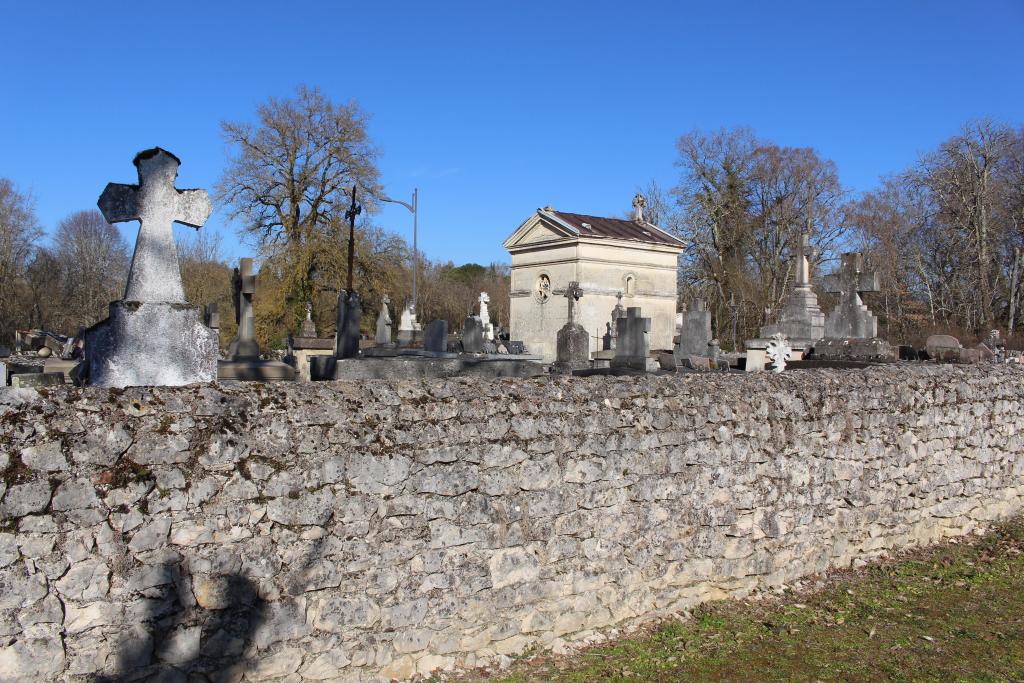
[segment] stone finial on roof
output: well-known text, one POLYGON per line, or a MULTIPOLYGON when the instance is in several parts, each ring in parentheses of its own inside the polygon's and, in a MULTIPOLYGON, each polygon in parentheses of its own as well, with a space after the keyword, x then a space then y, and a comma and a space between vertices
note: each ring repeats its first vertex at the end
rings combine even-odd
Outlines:
POLYGON ((639 223, 644 223, 643 211, 646 206, 646 198, 641 193, 637 193, 632 200, 633 212, 633 221, 639 223))

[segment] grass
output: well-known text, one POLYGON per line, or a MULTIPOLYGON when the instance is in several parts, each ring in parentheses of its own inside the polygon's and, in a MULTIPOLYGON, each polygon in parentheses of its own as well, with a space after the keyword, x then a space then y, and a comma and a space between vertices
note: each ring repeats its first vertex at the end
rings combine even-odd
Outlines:
POLYGON ((476 671, 463 680, 486 680, 504 683, 630 681, 1024 681, 1024 520, 1002 524, 986 535, 948 542, 857 570, 843 570, 812 583, 816 587, 755 600, 714 602, 698 608, 688 619, 661 623, 639 634, 564 657, 541 655, 517 660, 510 669, 496 674, 476 671))

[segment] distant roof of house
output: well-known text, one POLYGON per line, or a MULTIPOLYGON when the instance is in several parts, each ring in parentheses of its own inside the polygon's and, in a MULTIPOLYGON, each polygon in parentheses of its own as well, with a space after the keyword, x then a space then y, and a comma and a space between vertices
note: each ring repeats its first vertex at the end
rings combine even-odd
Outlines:
POLYGON ((639 223, 633 220, 609 218, 572 213, 550 209, 540 209, 540 213, 553 215, 569 226, 582 237, 608 238, 666 245, 682 248, 686 245, 679 239, 647 222, 639 223))

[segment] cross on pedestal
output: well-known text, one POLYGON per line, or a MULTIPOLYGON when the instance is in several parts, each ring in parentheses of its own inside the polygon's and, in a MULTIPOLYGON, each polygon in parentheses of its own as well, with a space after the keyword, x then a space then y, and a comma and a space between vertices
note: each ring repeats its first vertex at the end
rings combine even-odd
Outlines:
POLYGON ((111 223, 139 220, 140 226, 124 296, 125 301, 186 303, 171 224, 177 222, 199 229, 211 214, 210 200, 206 191, 198 189, 179 190, 174 187, 180 160, 171 153, 157 147, 139 153, 133 161, 138 170, 139 185, 109 183, 98 200, 98 206, 107 221, 111 223))
POLYGON ((576 324, 576 304, 583 294, 582 289, 577 281, 571 281, 568 285, 565 291, 565 295, 568 301, 568 324, 576 324))
POLYGON ((854 252, 842 255, 841 267, 837 273, 825 277, 825 288, 828 293, 839 293, 839 303, 826 320, 826 338, 872 338, 877 336, 877 320, 863 303, 860 293, 880 291, 880 276, 876 271, 864 271, 863 254, 854 252))
POLYGON ((253 258, 240 258, 238 269, 234 269, 232 282, 235 297, 236 320, 238 327, 237 335, 229 349, 233 360, 237 361, 246 360, 258 360, 260 355, 259 347, 255 338, 254 323, 253 298, 255 290, 255 276, 253 272, 253 258))

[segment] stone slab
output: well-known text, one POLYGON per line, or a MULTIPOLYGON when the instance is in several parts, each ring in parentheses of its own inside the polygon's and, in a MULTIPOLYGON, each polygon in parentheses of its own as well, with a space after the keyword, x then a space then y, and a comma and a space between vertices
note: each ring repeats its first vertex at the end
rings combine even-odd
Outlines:
POLYGON ((53 373, 41 372, 31 372, 33 373, 15 374, 11 376, 11 387, 16 388, 42 387, 46 386, 61 385, 65 384, 65 374, 58 372, 53 373))
POLYGON ((72 382, 72 373, 78 366, 81 361, 75 360, 67 360, 55 358, 48 358, 43 366, 43 371, 49 373, 63 373, 67 382, 72 382))
POLYGON ((285 381, 294 381, 296 376, 296 369, 290 365, 279 361, 219 361, 217 365, 217 380, 222 381, 230 380, 239 381, 253 381, 262 382, 285 381))
POLYGON ((786 370, 797 369, 863 369, 873 367, 877 367, 880 363, 864 361, 842 360, 805 359, 803 360, 791 360, 786 362, 786 370))
POLYGON ((495 378, 502 377, 513 377, 528 378, 545 374, 545 367, 538 362, 510 359, 492 360, 475 357, 439 358, 401 356, 394 358, 370 358, 350 359, 316 358, 311 365, 311 374, 314 380, 360 380, 383 379, 390 380, 442 378, 460 376, 471 376, 495 378))
POLYGON ((899 358, 899 350, 880 338, 864 339, 852 338, 844 339, 826 338, 814 344, 814 358, 824 360, 841 360, 879 362, 896 362, 899 358))
POLYGON ((334 346, 334 338, 315 338, 298 336, 292 338, 292 347, 297 350, 301 349, 308 350, 333 350, 334 346))

